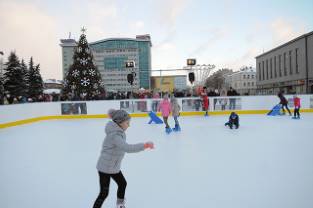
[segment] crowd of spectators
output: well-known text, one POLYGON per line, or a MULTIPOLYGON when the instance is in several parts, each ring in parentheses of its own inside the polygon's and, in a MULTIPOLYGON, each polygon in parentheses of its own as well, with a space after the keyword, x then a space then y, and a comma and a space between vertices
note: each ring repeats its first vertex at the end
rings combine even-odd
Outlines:
MULTIPOLYGON (((166 92, 160 92, 148 90, 143 90, 145 91, 123 92, 119 91, 115 92, 109 92, 103 93, 99 95, 94 95, 90 97, 87 97, 83 95, 75 95, 71 93, 65 94, 58 94, 54 93, 50 94, 42 94, 38 96, 31 97, 19 96, 14 96, 7 94, 0 96, 0 104, 3 105, 24 103, 43 102, 69 101, 93 100, 113 100, 136 99, 162 98, 166 92)), ((220 92, 216 89, 207 89, 207 96, 231 96, 238 95, 238 93, 232 89, 225 91, 220 92)), ((195 89, 196 90, 175 90, 172 94, 176 97, 195 97, 199 96, 199 92, 195 89)))

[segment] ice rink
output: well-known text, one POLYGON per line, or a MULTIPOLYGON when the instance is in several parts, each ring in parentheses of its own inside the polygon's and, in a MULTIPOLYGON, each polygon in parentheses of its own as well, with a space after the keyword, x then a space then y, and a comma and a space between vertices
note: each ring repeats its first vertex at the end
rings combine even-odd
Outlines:
MULTIPOLYGON (((291 208, 313 208, 313 114, 302 114, 302 120, 294 120, 287 116, 270 117, 263 115, 250 115, 240 116, 240 129, 234 130, 224 127, 228 116, 192 117, 180 117, 182 132, 165 135, 164 125, 148 125, 149 118, 132 118, 131 127, 126 131, 128 144, 152 140, 155 144, 156 149, 126 155, 122 164, 122 171, 127 179, 128 185, 126 190, 127 208, 291 208)), ((109 119, 87 119, 83 120, 58 120, 44 121, 0 130, 0 208, 86 208, 91 207, 98 194, 99 188, 96 164, 104 137, 104 127, 109 119)), ((115 208, 116 192, 116 184, 111 180, 110 194, 102 207, 115 208)), ((173 126, 173 118, 169 122, 173 126)))

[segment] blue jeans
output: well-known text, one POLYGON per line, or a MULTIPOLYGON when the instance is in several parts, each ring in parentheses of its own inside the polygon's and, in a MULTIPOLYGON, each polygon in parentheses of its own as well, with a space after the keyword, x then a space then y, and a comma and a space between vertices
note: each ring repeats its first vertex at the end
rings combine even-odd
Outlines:
POLYGON ((179 125, 178 118, 178 116, 174 116, 175 125, 179 125))

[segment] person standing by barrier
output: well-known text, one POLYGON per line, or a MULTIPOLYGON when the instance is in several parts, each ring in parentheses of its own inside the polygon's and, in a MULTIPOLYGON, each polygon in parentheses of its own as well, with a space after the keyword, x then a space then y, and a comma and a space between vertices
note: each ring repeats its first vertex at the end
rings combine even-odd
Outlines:
POLYGON ((205 116, 209 116, 208 115, 209 101, 207 93, 207 91, 206 87, 203 87, 203 92, 201 93, 202 101, 203 110, 205 111, 205 116))
POLYGON ((293 96, 294 106, 294 117, 292 118, 296 119, 300 119, 300 111, 299 113, 301 105, 300 102, 300 98, 296 95, 293 96))
MULTIPOLYGON (((229 106, 230 111, 232 109, 236 109, 236 98, 230 98, 229 101, 230 101, 229 106)), ((234 90, 231 86, 230 89, 227 93, 227 96, 236 96, 240 95, 235 91, 237 90, 234 90)))

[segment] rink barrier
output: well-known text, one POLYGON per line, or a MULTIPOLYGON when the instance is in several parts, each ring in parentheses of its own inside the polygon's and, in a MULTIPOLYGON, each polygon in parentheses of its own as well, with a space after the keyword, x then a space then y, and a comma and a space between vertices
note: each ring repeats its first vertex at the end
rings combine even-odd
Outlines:
MULTIPOLYGON (((66 101, 54 102, 32 103, 5 105, 0 105, 0 128, 4 128, 26 124, 41 121, 57 119, 102 119, 107 118, 107 112, 111 109, 122 109, 130 113, 132 117, 144 117, 148 116, 148 112, 153 111, 155 112, 162 99, 130 99, 126 100, 110 100, 88 101, 66 101)), ((209 97, 209 115, 228 115, 233 111, 237 112, 240 114, 262 114, 266 115, 279 101, 278 96, 245 96, 223 97, 209 97)), ((203 116, 202 106, 200 97, 185 97, 183 98, 177 98, 178 103, 181 107, 181 116, 203 116)), ((307 95, 298 95, 301 99, 301 108, 300 112, 313 112, 313 94, 309 94, 307 95)), ((287 100, 290 101, 288 105, 290 109, 294 109, 293 102, 293 95, 286 95, 287 100)), ((156 115, 160 116, 160 112, 156 115)))
MULTIPOLYGON (((27 119, 11 122, 0 124, 0 129, 12 127, 27 124, 35 123, 35 122, 51 120, 57 120, 78 119, 102 119, 109 118, 107 114, 96 114, 94 115, 64 115, 46 116, 42 116, 40 117, 27 119)), ((240 115, 258 114, 265 115, 270 111, 268 110, 235 110, 236 112, 240 115)), ((202 116, 206 113, 203 111, 198 111, 196 112, 181 112, 180 115, 183 116, 202 116)), ((216 111, 208 112, 209 115, 228 115, 232 112, 235 111, 233 110, 228 110, 224 111, 216 111)), ((131 113, 130 116, 133 117, 148 117, 148 113, 144 112, 146 113, 131 113)), ((301 113, 313 113, 313 109, 301 109, 301 113)), ((161 117, 161 113, 157 113, 157 115, 161 117)))

